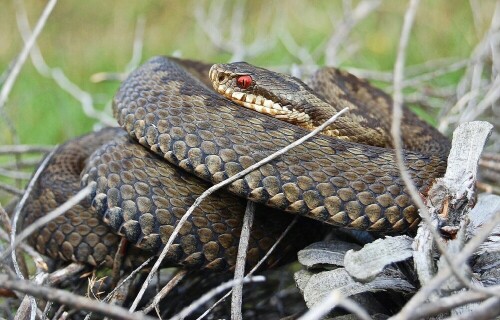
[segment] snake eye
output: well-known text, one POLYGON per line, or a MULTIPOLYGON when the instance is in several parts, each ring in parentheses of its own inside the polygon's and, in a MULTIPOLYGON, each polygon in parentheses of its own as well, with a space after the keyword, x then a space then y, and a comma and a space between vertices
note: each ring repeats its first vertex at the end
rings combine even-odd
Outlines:
POLYGON ((237 86, 242 89, 247 89, 252 83, 252 77, 248 75, 238 76, 236 83, 237 81, 237 86))

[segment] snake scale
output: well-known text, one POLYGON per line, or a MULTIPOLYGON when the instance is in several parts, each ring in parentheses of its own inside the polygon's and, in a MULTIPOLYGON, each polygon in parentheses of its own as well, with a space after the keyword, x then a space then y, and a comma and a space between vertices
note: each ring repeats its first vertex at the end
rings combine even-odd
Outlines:
MULTIPOLYGON (((161 57, 155 57, 129 75, 116 94, 113 105, 114 114, 122 128, 109 128, 72 140, 60 146, 39 180, 24 211, 24 224, 29 224, 67 199, 83 186, 90 185, 92 190, 90 197, 34 234, 29 241, 42 253, 61 260, 110 265, 121 237, 125 237, 137 251, 132 260, 159 253, 178 221, 197 197, 212 184, 220 182, 293 142, 347 105, 352 110, 324 131, 325 135, 316 136, 267 164, 255 170, 204 200, 182 228, 167 256, 166 264, 226 271, 234 266, 246 199, 259 203, 248 251, 247 265, 252 266, 268 250, 294 216, 280 213, 284 211, 304 216, 299 223, 267 262, 267 268, 276 264, 306 244, 318 239, 322 225, 313 220, 340 227, 390 233, 402 233, 418 224, 418 214, 399 175, 389 133, 391 100, 385 93, 352 75, 333 68, 323 68, 314 75, 307 85, 298 79, 241 63, 213 66, 199 62, 161 57)), ((449 141, 406 109, 402 126, 406 165, 417 188, 425 195, 433 180, 444 173, 449 141)))

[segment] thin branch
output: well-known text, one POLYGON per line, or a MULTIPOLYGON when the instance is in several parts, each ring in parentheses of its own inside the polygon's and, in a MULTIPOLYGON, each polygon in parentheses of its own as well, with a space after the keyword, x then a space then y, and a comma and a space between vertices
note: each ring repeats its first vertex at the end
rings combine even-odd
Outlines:
MULTIPOLYGON (((283 239, 297 222, 299 218, 297 214, 273 245, 263 257, 259 261, 245 277, 248 278, 256 272, 257 270, 275 249, 283 239)), ((198 320, 202 319, 212 310, 226 299, 231 294, 232 290, 227 293, 209 308, 201 315, 196 319, 198 320)))
MULTIPOLYGON (((425 73, 423 73, 407 79, 403 79, 401 87, 403 88, 414 87, 422 83, 439 77, 465 68, 470 61, 466 59, 465 60, 461 60, 454 63, 437 68, 436 67, 425 73)), ((390 86, 384 89, 388 90, 386 91, 391 91, 395 86, 390 86)))
POLYGON ((365 0, 358 3, 354 10, 347 10, 342 19, 334 28, 335 32, 329 39, 325 49, 325 64, 329 66, 334 66, 339 64, 338 58, 339 48, 343 45, 350 42, 346 40, 350 33, 356 25, 379 7, 382 2, 381 0, 365 0))
MULTIPOLYGON (((149 258, 138 267, 132 272, 111 291, 103 300, 103 302, 110 301, 118 290, 129 281, 139 272, 148 264, 155 258, 154 256, 149 258)), ((87 314, 84 320, 88 320, 91 319, 92 313, 91 311, 89 314, 87 314)))
MULTIPOLYGON (((426 285, 422 287, 415 294, 406 304, 399 313, 389 319, 398 320, 409 319, 415 310, 416 309, 425 302, 431 293, 439 288, 454 272, 450 268, 441 268, 438 272, 426 285)), ((454 256, 454 262, 456 265, 460 265, 466 262, 475 251, 489 236, 491 232, 500 222, 500 212, 497 212, 492 220, 488 221, 482 228, 480 233, 479 231, 476 236, 469 240, 460 253, 454 256)), ((497 290, 499 289, 491 286, 490 289, 497 290)))
POLYGON ((40 227, 46 224, 54 219, 59 216, 63 214, 88 196, 91 192, 91 187, 87 186, 80 191, 58 207, 42 217, 38 219, 30 225, 25 228, 16 238, 15 241, 10 242, 12 243, 10 248, 0 256, 0 261, 2 261, 8 253, 8 251, 13 249, 40 227))
MULTIPOLYGON (((259 55, 275 46, 276 41, 276 37, 270 37, 267 33, 260 37, 256 37, 250 45, 244 37, 244 22, 245 13, 244 9, 245 5, 244 0, 240 0, 234 4, 232 13, 228 13, 224 9, 226 2, 220 1, 212 2, 209 9, 205 10, 204 6, 200 5, 195 7, 194 16, 197 23, 210 41, 215 47, 232 54, 230 61, 241 61, 248 57, 259 55), (222 22, 230 20, 230 26, 224 26, 222 22), (225 30, 230 30, 229 35, 225 36, 225 30), (226 18, 230 15, 231 19, 226 18)), ((269 7, 263 6, 263 13, 257 16, 259 19, 269 12, 269 7)), ((258 26, 261 25, 269 26, 269 22, 255 24, 258 26)), ((267 30, 280 30, 278 28, 271 26, 267 30)))
POLYGON ((394 145, 397 163, 402 178, 413 200, 417 205, 421 211, 426 210, 425 204, 418 195, 418 191, 414 185, 404 163, 404 158, 402 149, 401 130, 400 126, 403 115, 402 109, 403 97, 402 93, 403 73, 406 57, 406 50, 411 29, 418 6, 420 0, 410 0, 409 6, 405 14, 403 29, 401 33, 396 62, 394 68, 394 80, 393 85, 394 89, 393 98, 393 112, 391 130, 392 137, 394 141, 394 145))
MULTIPOLYGON (((490 103, 495 97, 498 85, 498 67, 495 66, 496 57, 500 56, 500 45, 498 45, 498 40, 500 32, 500 3, 496 2, 495 8, 493 11, 489 29, 484 35, 474 49, 469 59, 469 64, 456 89, 456 100, 463 102, 463 98, 467 96, 466 103, 456 104, 451 103, 444 107, 441 112, 445 116, 441 118, 439 129, 443 131, 453 124, 473 120, 483 115, 489 106, 496 106, 490 103), (488 96, 488 101, 483 102, 485 95, 488 96)), ((471 7, 476 8, 471 1, 471 7)))
POLYGON ((68 265, 61 269, 59 269, 55 271, 48 275, 47 281, 46 281, 49 285, 54 286, 65 280, 69 279, 71 277, 76 275, 82 271, 86 268, 86 265, 79 263, 74 262, 68 265))
POLYGON ((35 158, 33 159, 22 159, 18 162, 16 161, 12 161, 4 163, 0 166, 4 169, 15 169, 32 168, 32 167, 37 165, 41 162, 39 158, 35 158))
POLYGON ((45 7, 37 23, 33 32, 29 38, 26 42, 4 83, 0 92, 0 110, 2 110, 4 106, 7 101, 9 94, 21 69, 25 62, 31 49, 34 45, 37 38, 40 34, 57 2, 57 0, 50 0, 45 7))
MULTIPOLYGON (((141 62, 143 51, 144 32, 145 30, 146 20, 144 16, 140 16, 137 20, 136 25, 131 59, 130 59, 125 68, 125 72, 100 72, 92 74, 89 80, 94 83, 99 83, 105 81, 124 81, 129 73, 138 67, 139 63, 141 62)), ((106 105, 105 110, 109 110, 112 104, 110 100, 106 105)))
POLYGON ((244 170, 217 184, 208 189, 199 196, 178 222, 176 226, 151 270, 141 288, 136 298, 130 308, 131 312, 135 310, 147 287, 160 266, 168 251, 183 225, 195 209, 207 196, 242 177, 287 152, 291 149, 303 143, 303 142, 316 135, 333 122, 344 113, 348 111, 348 108, 346 107, 309 133, 286 147, 276 152, 244 170))
POLYGON ((288 52, 300 60, 300 63, 302 66, 306 65, 310 68, 317 69, 317 64, 314 58, 310 53, 308 48, 304 46, 300 46, 295 40, 288 29, 284 27, 282 31, 279 36, 280 41, 284 45, 288 52))
POLYGON ((220 284, 219 286, 211 290, 206 293, 201 297, 195 301, 176 315, 169 320, 178 320, 183 319, 190 315, 193 311, 197 309, 209 300, 214 296, 222 292, 235 285, 235 283, 241 282, 243 283, 256 282, 260 282, 265 281, 265 276, 255 276, 248 279, 244 278, 239 281, 233 280, 220 284))
POLYGON ((3 190, 8 193, 12 194, 16 196, 22 196, 24 193, 24 191, 11 186, 2 182, 0 182, 0 190, 3 190))
MULTIPOLYGON (((48 269, 44 260, 40 254, 30 246, 24 243, 23 242, 20 246, 21 249, 29 255, 31 256, 37 268, 37 270, 41 268, 45 270, 48 269)), ((5 240, 3 241, 10 242, 10 237, 9 235, 11 231, 11 227, 10 220, 5 211, 0 204, 0 222, 3 222, 4 228, 8 231, 4 231, 4 229, 0 228, 0 239, 5 240)))
POLYGON ((402 107, 403 101, 403 96, 402 92, 404 76, 403 78, 406 56, 406 51, 411 31, 418 6, 420 0, 411 0, 405 15, 403 28, 401 33, 397 56, 394 68, 394 80, 393 85, 394 89, 393 98, 393 114, 391 128, 391 134, 394 142, 394 146, 397 164, 401 177, 413 201, 419 209, 420 216, 427 226, 429 231, 432 235, 442 254, 447 258, 446 249, 442 243, 442 239, 434 226, 429 212, 412 180, 404 162, 403 149, 401 135, 401 123, 403 115, 402 107))
POLYGON ((121 307, 79 296, 67 291, 33 284, 29 281, 23 280, 12 280, 8 278, 8 276, 0 274, 0 287, 22 292, 32 296, 56 302, 74 307, 76 309, 91 311, 104 316, 107 316, 119 319, 132 320, 153 320, 154 318, 138 313, 131 313, 127 310, 121 307))
POLYGON ((460 122, 464 122, 474 120, 488 108, 492 106, 494 103, 500 99, 500 90, 497 89, 500 87, 500 76, 497 76, 491 85, 486 95, 479 103, 475 104, 473 108, 469 108, 461 115, 460 122))
POLYGON ((30 179, 31 175, 32 174, 20 171, 7 170, 2 168, 0 168, 0 175, 6 177, 14 179, 20 179, 25 180, 30 179))
POLYGON ((402 93, 403 73, 405 61, 406 50, 411 29, 418 6, 419 0, 410 0, 410 4, 406 12, 402 31, 394 70, 393 119, 391 127, 391 132, 394 142, 396 158, 399 170, 402 178, 410 194, 412 199, 419 209, 419 213, 429 229, 440 252, 448 264, 449 268, 460 282, 471 289, 480 291, 494 295, 500 296, 499 292, 481 287, 473 284, 463 275, 458 266, 446 251, 446 247, 440 235, 433 225, 429 212, 423 201, 408 172, 404 162, 400 129, 400 125, 403 114, 402 111, 402 93))
POLYGON ((133 45, 132 56, 125 69, 126 73, 128 73, 135 69, 139 64, 141 60, 142 56, 144 40, 144 35, 146 20, 143 15, 137 18, 134 40, 133 45))
POLYGON ((411 314, 407 320, 419 319, 426 318, 448 312, 452 309, 466 304, 482 301, 490 296, 480 292, 476 292, 464 291, 451 296, 441 298, 431 303, 424 304, 413 310, 413 314, 411 314))
POLYGON ((340 306, 353 313, 359 318, 365 320, 370 320, 372 319, 368 313, 360 306, 352 300, 342 295, 339 289, 332 291, 319 303, 312 307, 309 311, 299 318, 299 320, 316 320, 321 319, 331 310, 337 306, 340 306))
POLYGON ((243 317, 241 311, 242 304, 243 286, 242 280, 244 277, 246 258, 250 235, 251 230, 253 223, 255 211, 255 203, 247 199, 247 205, 243 219, 243 223, 240 235, 237 258, 235 266, 234 277, 235 283, 232 290, 231 319, 236 320, 242 320, 243 317))
POLYGON ((468 320, 472 319, 477 320, 486 320, 493 319, 500 314, 500 298, 496 297, 493 297, 488 299, 476 308, 470 312, 451 317, 445 320, 468 320))
MULTIPOLYGON (((21 272, 18 264, 15 247, 16 247, 16 239, 17 224, 22 210, 34 186, 40 175, 47 165, 49 161, 52 157, 55 151, 53 151, 48 154, 35 173, 32 178, 26 189, 24 194, 19 202, 16 207, 12 216, 11 229, 10 246, 12 263, 13 263, 15 271, 17 275, 20 279, 25 279, 21 272)), ((32 297, 30 297, 31 307, 31 319, 35 319, 37 307, 36 300, 32 297)), ((0 263, 2 263, 5 258, 8 257, 9 249, 0 255, 0 263)))
POLYGON ((24 154, 27 153, 44 153, 52 151, 54 148, 54 146, 34 145, 9 145, 7 146, 3 145, 5 146, 0 146, 0 155, 24 154))
MULTIPOLYGON (((54 80, 59 86, 62 89, 75 98, 81 104, 83 112, 88 116, 108 126, 116 126, 116 120, 106 113, 95 109, 92 96, 87 92, 83 90, 70 80, 60 68, 52 68, 46 64, 41 53, 36 44, 33 44, 33 49, 31 52, 31 56, 32 62, 38 72, 44 76, 54 80)), ((22 0, 16 0, 16 15, 19 31, 25 43, 30 38, 32 33, 24 6, 22 0)))
POLYGON ((145 314, 149 313, 152 309, 157 307, 157 306, 164 297, 187 275, 187 270, 179 270, 175 275, 161 290, 153 299, 153 300, 150 305, 149 305, 142 310, 145 314))
POLYGON ((442 243, 441 237, 435 229, 429 212, 412 180, 404 162, 403 149, 401 135, 401 123, 403 115, 402 107, 403 101, 402 87, 404 76, 403 78, 406 56, 406 52, 412 27, 418 6, 420 0, 411 0, 405 15, 403 28, 401 33, 397 56, 394 68, 394 80, 393 85, 394 89, 393 98, 393 114, 391 128, 391 134, 394 142, 394 146, 397 164, 402 179, 413 201, 419 209, 420 216, 426 224, 442 254, 446 257, 446 249, 442 243))

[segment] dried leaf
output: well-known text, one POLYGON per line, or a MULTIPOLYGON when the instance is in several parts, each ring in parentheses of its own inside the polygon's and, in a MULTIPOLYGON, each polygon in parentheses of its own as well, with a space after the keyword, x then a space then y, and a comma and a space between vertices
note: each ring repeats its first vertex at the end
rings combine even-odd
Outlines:
POLYGON ((344 267, 344 256, 347 251, 352 249, 356 250, 362 248, 359 245, 337 240, 332 240, 330 241, 326 241, 314 243, 302 250, 298 252, 298 261, 304 266, 308 268, 316 268, 328 266, 333 267, 344 267))
POLYGON ((357 251, 350 250, 346 254, 344 260, 346 270, 353 278, 363 282, 370 281, 382 272, 386 266, 412 257, 412 239, 407 236, 399 236, 395 237, 387 237, 384 239, 379 239, 371 243, 364 246, 361 250, 357 251))

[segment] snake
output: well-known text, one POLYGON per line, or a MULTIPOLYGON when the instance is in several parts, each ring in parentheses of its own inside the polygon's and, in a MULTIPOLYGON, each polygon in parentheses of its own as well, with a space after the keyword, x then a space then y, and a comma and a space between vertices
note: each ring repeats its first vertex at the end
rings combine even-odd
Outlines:
MULTIPOLYGON (((214 65, 201 62, 159 56, 151 59, 131 73, 121 85, 113 100, 113 113, 120 127, 107 128, 69 141, 59 147, 36 183, 23 212, 25 226, 32 223, 87 185, 92 193, 72 209, 35 232, 28 241, 42 254, 64 261, 75 261, 97 266, 111 266, 121 240, 125 238, 131 247, 130 264, 161 252, 178 222, 199 196, 212 185, 229 178, 292 143, 346 107, 350 110, 322 132, 236 180, 203 200, 181 228, 164 261, 167 265, 218 271, 233 270, 247 201, 258 203, 247 255, 247 266, 253 266, 263 257, 296 215, 300 216, 297 224, 266 261, 265 268, 288 261, 300 248, 319 239, 325 226, 363 230, 385 234, 399 234, 415 228, 419 222, 418 212, 400 175, 390 133, 392 100, 386 93, 349 73, 332 67, 321 68, 306 83, 297 78, 241 62, 214 65)), ((434 180, 444 174, 450 142, 434 128, 418 118, 410 109, 404 107, 402 125, 403 159, 410 176, 422 196, 426 195, 434 180)))

